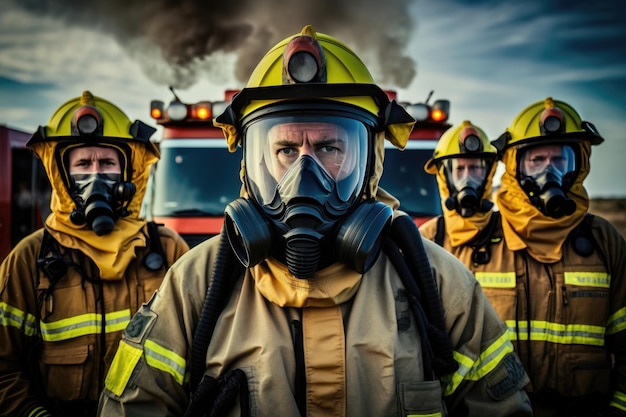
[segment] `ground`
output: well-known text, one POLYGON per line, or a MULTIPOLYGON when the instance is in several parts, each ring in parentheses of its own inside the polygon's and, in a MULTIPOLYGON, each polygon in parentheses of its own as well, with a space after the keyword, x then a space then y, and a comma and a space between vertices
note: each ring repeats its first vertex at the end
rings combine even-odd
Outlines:
POLYGON ((589 212, 603 217, 612 223, 626 239, 626 198, 608 199, 604 198, 602 199, 595 199, 591 200, 590 205, 589 212))

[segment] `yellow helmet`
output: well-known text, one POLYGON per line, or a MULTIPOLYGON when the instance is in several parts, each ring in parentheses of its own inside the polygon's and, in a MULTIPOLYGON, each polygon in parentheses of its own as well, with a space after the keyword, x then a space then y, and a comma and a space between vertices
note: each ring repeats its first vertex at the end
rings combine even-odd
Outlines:
POLYGON ((483 130, 466 120, 459 125, 448 129, 443 134, 439 140, 431 158, 426 163, 424 167, 427 173, 437 174, 438 170, 438 163, 443 160, 454 157, 485 158, 491 158, 496 159, 497 149, 490 143, 489 139, 483 130))
POLYGON ((355 115, 360 111, 371 119, 371 123, 376 131, 385 131, 387 139, 400 148, 405 146, 415 120, 395 101, 390 101, 386 93, 376 85, 367 68, 357 55, 345 45, 334 38, 324 34, 315 32, 312 26, 306 25, 300 33, 289 37, 276 44, 262 59, 254 70, 245 88, 238 93, 227 110, 215 120, 216 125, 222 127, 230 149, 234 150, 241 140, 240 134, 242 125, 250 115, 260 112, 270 112, 274 105, 284 103, 293 106, 306 101, 309 108, 311 101, 334 102, 344 104, 353 109, 355 115))
POLYGON ((533 103, 520 112, 502 135, 493 143, 500 153, 512 145, 542 144, 554 142, 558 143, 587 141, 592 145, 597 145, 604 141, 593 124, 583 121, 575 109, 563 101, 555 100, 550 96, 544 100, 533 103))
MULTIPOLYGON (((27 144, 43 161, 44 151, 47 147, 52 147, 65 184, 70 184, 66 156, 68 151, 76 147, 88 145, 96 145, 112 147, 120 151, 122 167, 123 181, 130 181, 133 173, 133 147, 139 146, 158 159, 159 152, 155 145, 148 139, 157 130, 139 121, 132 122, 122 110, 107 100, 94 96, 88 91, 84 91, 80 97, 76 97, 67 101, 56 110, 46 126, 40 126, 27 144)), ((138 165, 135 169, 144 170, 143 165, 138 165)), ((137 164, 143 164, 143 160, 139 159, 137 164)))

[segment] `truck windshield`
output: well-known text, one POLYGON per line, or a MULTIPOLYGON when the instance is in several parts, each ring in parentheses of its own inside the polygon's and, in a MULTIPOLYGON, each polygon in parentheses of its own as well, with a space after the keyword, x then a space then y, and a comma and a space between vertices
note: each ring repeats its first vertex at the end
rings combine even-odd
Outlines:
POLYGON ((439 191, 435 176, 425 172, 424 165, 431 156, 436 143, 435 141, 409 141, 404 151, 391 147, 385 149, 384 171, 380 182, 380 186, 400 201, 400 209, 414 217, 432 217, 442 213, 439 191))
POLYGON ((151 212, 153 216, 162 217, 206 216, 223 216, 225 206, 240 196, 241 182, 239 178, 241 155, 240 148, 234 153, 228 152, 224 139, 173 139, 163 140, 160 144, 161 157, 157 164, 153 180, 154 187, 153 191, 151 212))

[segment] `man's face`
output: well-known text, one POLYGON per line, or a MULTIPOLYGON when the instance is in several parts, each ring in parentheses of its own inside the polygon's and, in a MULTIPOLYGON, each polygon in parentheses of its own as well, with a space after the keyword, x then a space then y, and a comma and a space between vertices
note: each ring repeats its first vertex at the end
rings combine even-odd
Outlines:
POLYGON ((526 149, 521 162, 522 168, 522 173, 526 176, 535 176, 545 171, 545 170, 550 164, 554 168, 556 168, 561 175, 565 174, 568 170, 568 156, 564 153, 562 145, 542 145, 526 149))
POLYGON ((480 158, 451 158, 452 175, 453 183, 470 178, 480 179, 480 181, 484 180, 486 172, 486 165, 484 160, 480 158))
POLYGON ((114 148, 95 146, 89 146, 72 149, 69 154, 69 170, 70 175, 79 174, 106 173, 121 174, 121 167, 118 153, 114 148))
POLYGON ((338 180, 350 172, 353 167, 344 167, 344 163, 351 158, 347 155, 348 145, 348 136, 346 131, 339 126, 331 123, 312 122, 310 123, 290 123, 277 125, 270 130, 268 136, 270 143, 270 149, 271 159, 269 168, 274 178, 279 181, 292 164, 302 155, 308 155, 314 158, 318 163, 333 179, 338 180))

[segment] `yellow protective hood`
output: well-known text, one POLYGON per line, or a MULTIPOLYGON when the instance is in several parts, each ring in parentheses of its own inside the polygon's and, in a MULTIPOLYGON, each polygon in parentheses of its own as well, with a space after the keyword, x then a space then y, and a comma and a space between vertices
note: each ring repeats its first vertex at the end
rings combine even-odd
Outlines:
MULTIPOLYGON (((116 220, 113 232, 104 236, 98 236, 91 230, 82 225, 77 225, 71 222, 69 216, 74 209, 75 205, 63 180, 63 175, 58 166, 55 156, 56 149, 59 143, 53 136, 46 140, 33 143, 29 146, 42 162, 51 184, 52 192, 50 204, 51 212, 45 222, 47 228, 55 239, 63 246, 81 251, 97 265, 100 271, 100 277, 104 280, 115 280, 123 278, 127 266, 136 257, 134 248, 146 246, 146 238, 140 231, 146 222, 139 217, 143 198, 145 194, 149 173, 149 167, 159 159, 158 151, 154 148, 129 141, 125 142, 131 149, 132 176, 131 181, 136 187, 136 192, 129 206, 130 215, 116 220)), ((102 146, 107 146, 105 142, 102 146)))
POLYGON ((580 147, 581 153, 581 164, 580 171, 573 185, 567 192, 567 196, 576 202, 576 209, 574 214, 557 219, 544 215, 530 201, 528 195, 524 192, 516 178, 517 166, 517 146, 512 146, 506 149, 501 160, 505 166, 505 171, 501 178, 501 185, 496 194, 496 201, 502 216, 502 226, 505 239, 508 249, 514 251, 526 249, 530 256, 542 263, 553 263, 559 261, 562 255, 562 247, 569 234, 583 219, 589 207, 589 197, 582 183, 590 171, 589 161, 591 153, 591 147, 588 141, 582 141, 571 145, 580 147))
MULTIPOLYGON (((437 172, 437 181, 441 199, 441 204, 446 227, 446 233, 450 239, 451 245, 457 247, 464 245, 471 241, 482 230, 487 226, 491 217, 492 211, 482 212, 477 212, 470 217, 463 217, 455 210, 451 210, 446 207, 444 203, 450 194, 446 181, 444 165, 442 163, 437 172)), ((492 183, 497 164, 493 163, 490 171, 487 175, 487 179, 483 196, 485 200, 492 201, 492 183)))
POLYGON ((336 263, 320 271, 316 272, 311 279, 299 279, 290 274, 286 266, 270 257, 265 261, 251 269, 251 274, 255 281, 257 289, 262 293, 264 297, 273 303, 282 307, 326 307, 338 305, 350 299, 358 289, 362 275, 351 269, 346 265, 341 263, 336 263))

